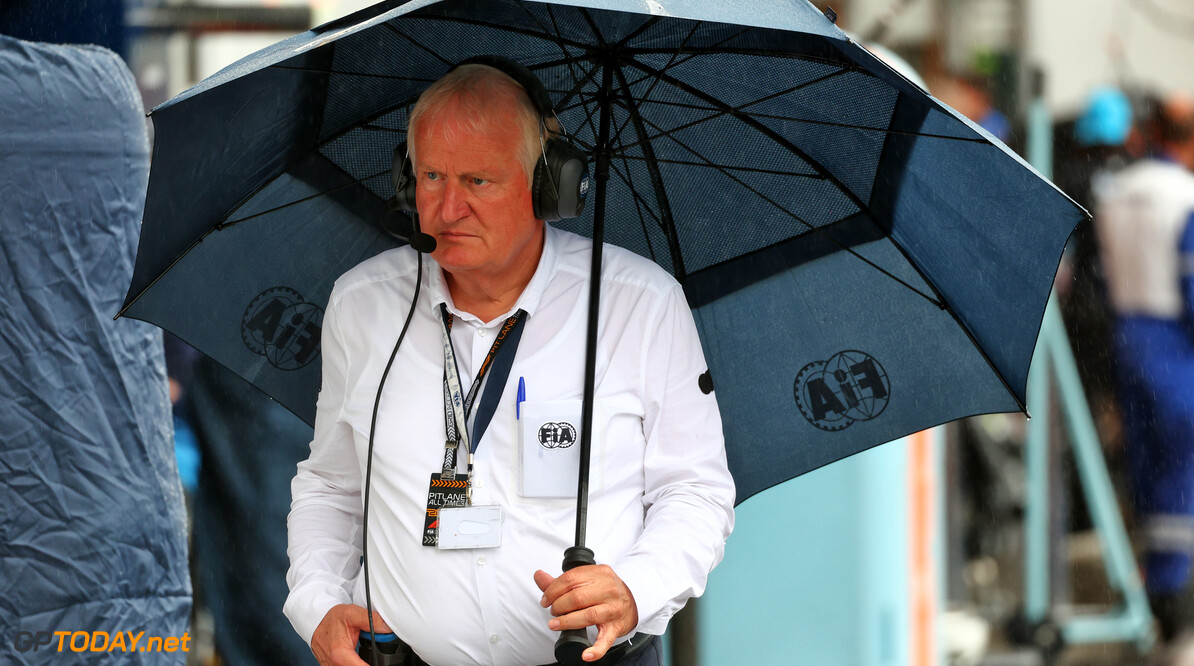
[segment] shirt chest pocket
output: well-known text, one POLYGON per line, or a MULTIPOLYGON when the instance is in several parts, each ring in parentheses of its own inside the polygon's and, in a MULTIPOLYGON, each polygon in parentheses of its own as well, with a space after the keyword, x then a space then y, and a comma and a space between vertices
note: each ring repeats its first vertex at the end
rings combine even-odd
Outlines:
MULTIPOLYGON (((519 409, 518 427, 519 465, 519 494, 525 498, 557 499, 576 498, 580 463, 582 400, 565 400, 522 403, 519 409)), ((597 402, 594 412, 595 427, 591 443, 591 462, 602 460, 604 449, 604 416, 601 401, 597 402)), ((595 480, 593 474, 600 474, 600 468, 590 468, 591 482, 595 480)))

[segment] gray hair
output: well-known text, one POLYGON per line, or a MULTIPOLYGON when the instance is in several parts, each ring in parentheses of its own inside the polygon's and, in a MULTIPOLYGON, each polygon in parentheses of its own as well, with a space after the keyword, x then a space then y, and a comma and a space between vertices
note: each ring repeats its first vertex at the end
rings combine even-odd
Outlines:
MULTIPOLYGON (((524 168, 529 186, 533 178, 534 170, 543 150, 540 135, 540 115, 526 91, 513 78, 496 68, 479 64, 466 64, 451 70, 423 92, 412 109, 408 123, 408 150, 411 161, 416 163, 414 139, 417 127, 423 120, 438 113, 451 102, 456 102, 465 113, 458 121, 458 127, 471 132, 503 131, 507 129, 494 127, 496 102, 504 97, 514 104, 517 126, 523 137, 517 158, 524 168)), ((554 116, 542 120, 547 134, 545 139, 559 134, 559 125, 554 116)))

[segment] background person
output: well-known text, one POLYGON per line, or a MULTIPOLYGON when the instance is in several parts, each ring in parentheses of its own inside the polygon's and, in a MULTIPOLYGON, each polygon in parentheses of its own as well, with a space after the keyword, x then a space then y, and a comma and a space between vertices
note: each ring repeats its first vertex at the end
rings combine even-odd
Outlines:
POLYGON ((1137 509, 1145 550, 1146 585, 1165 640, 1194 628, 1194 603, 1190 591, 1191 555, 1194 550, 1194 335, 1190 284, 1194 253, 1194 174, 1194 102, 1185 96, 1169 99, 1160 110, 1157 125, 1160 153, 1130 166, 1114 178, 1095 218, 1110 300, 1116 316, 1113 333, 1118 385, 1137 509))

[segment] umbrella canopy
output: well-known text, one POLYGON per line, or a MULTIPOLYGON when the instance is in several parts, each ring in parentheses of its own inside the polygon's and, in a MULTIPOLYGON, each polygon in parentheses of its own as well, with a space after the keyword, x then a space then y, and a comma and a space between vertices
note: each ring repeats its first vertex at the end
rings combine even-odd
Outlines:
MULTIPOLYGON (((718 395, 739 502, 769 486, 899 436, 971 414, 1022 409, 1029 361, 1054 273, 1067 237, 1086 213, 997 141, 856 45, 805 0, 764 0, 742 3, 613 0, 385 2, 285 41, 242 60, 154 110, 156 141, 140 251, 123 314, 156 323, 200 348, 311 422, 319 383, 319 325, 332 282, 349 267, 398 243, 380 229, 391 188, 391 152, 405 138, 407 114, 421 92, 458 61, 494 53, 520 62, 541 77, 574 144, 593 152, 603 112, 611 121, 604 239, 655 260, 683 284, 698 325, 718 395)), ((592 236, 592 204, 584 216, 556 226, 592 236)))

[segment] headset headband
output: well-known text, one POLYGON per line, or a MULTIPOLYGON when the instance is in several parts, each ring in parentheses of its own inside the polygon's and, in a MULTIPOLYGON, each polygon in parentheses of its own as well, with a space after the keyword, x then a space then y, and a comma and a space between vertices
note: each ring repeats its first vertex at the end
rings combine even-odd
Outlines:
POLYGON ((554 117, 555 113, 549 94, 540 79, 526 67, 512 60, 500 56, 490 55, 481 55, 463 61, 453 66, 449 72, 463 65, 476 64, 488 66, 498 70, 508 75, 525 90, 529 98, 544 122, 549 117, 554 117))
MULTIPOLYGON (((521 64, 499 56, 483 55, 465 60, 452 67, 449 72, 462 65, 477 64, 491 67, 507 75, 523 88, 540 117, 540 138, 542 158, 537 160, 531 180, 533 210, 535 217, 548 222, 578 217, 583 210, 589 183, 587 157, 583 151, 561 138, 547 136, 545 122, 548 117, 556 117, 548 91, 538 77, 521 64)), ((393 210, 416 211, 415 180, 405 143, 400 145, 394 150, 392 174, 395 193, 389 204, 393 210)))

